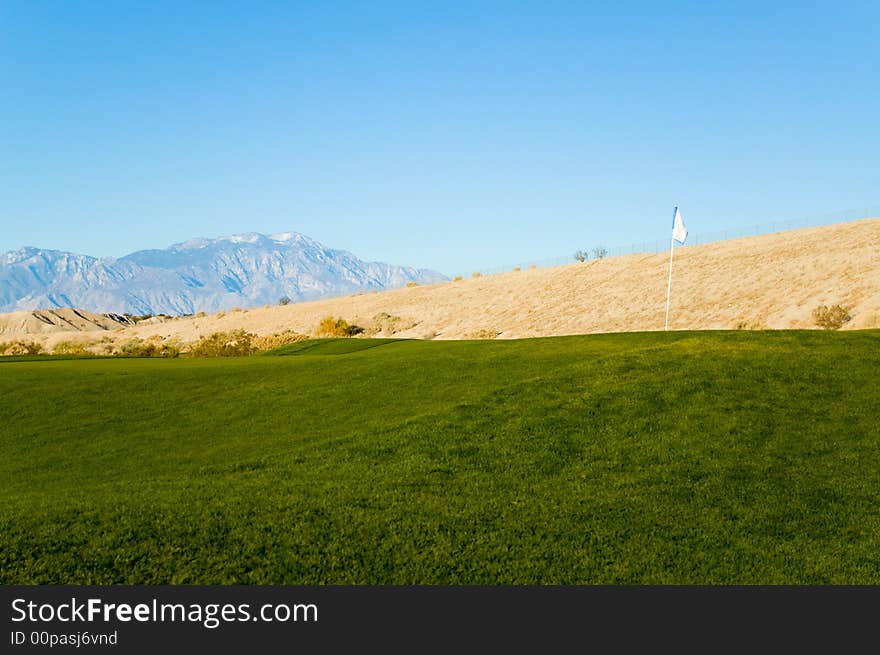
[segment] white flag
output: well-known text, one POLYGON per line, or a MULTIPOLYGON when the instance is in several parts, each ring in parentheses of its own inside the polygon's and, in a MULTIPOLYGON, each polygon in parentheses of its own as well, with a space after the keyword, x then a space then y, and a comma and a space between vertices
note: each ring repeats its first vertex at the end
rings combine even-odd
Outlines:
POLYGON ((672 237, 675 241, 681 245, 683 245, 687 237, 688 233, 683 221, 679 208, 676 206, 674 209, 672 237))

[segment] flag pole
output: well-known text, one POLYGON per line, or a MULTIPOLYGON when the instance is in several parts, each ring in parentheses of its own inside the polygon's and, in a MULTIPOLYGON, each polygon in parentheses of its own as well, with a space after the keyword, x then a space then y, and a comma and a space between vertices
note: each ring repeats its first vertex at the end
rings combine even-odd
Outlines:
POLYGON ((670 248, 670 254, 669 271, 667 293, 666 312, 665 325, 664 330, 668 331, 671 285, 673 260, 674 246, 674 235, 671 239, 670 248))

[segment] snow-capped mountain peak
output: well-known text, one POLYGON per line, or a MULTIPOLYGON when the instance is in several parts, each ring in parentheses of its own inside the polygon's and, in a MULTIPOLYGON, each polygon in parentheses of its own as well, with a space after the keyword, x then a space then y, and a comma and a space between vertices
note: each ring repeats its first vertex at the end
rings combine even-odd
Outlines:
POLYGON ((380 290, 404 286, 407 282, 430 283, 446 279, 434 271, 363 261, 345 251, 330 249, 297 232, 285 232, 268 236, 252 232, 212 239, 196 238, 159 250, 142 250, 114 260, 28 247, 0 255, 0 311, 71 306, 97 312, 148 314, 183 314, 275 303, 283 296, 297 301, 370 290, 380 290))

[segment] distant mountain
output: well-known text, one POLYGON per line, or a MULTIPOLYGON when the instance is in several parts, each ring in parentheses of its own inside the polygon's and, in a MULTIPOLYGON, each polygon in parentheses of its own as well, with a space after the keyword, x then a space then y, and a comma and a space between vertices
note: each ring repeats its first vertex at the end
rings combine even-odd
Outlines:
POLYGON ((290 232, 268 236, 251 233, 213 239, 193 239, 162 250, 142 250, 118 259, 102 259, 65 252, 27 247, 0 255, 0 313, 20 310, 75 307, 97 312, 144 314, 184 314, 276 303, 284 296, 296 301, 401 287, 410 281, 422 284, 438 282, 447 278, 435 271, 363 261, 346 251, 331 249, 301 234, 290 232))

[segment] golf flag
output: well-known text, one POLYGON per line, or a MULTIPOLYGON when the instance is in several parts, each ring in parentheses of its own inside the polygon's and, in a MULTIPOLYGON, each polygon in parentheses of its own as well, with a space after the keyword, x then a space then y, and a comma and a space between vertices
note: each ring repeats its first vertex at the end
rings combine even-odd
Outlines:
POLYGON ((688 233, 683 221, 679 208, 676 206, 674 209, 672 237, 678 244, 683 245, 686 239, 688 233))
POLYGON ((673 258, 675 242, 682 246, 687 238, 687 230, 685 226, 678 206, 674 206, 672 236, 670 244, 670 251, 669 274, 667 289, 666 316, 664 330, 668 330, 669 322, 669 316, 672 276, 673 258))

